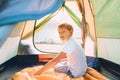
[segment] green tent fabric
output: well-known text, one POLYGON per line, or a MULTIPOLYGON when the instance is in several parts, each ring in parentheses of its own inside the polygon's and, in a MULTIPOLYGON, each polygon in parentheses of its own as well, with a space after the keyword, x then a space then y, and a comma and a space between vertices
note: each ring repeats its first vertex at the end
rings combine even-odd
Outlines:
POLYGON ((64 6, 69 15, 76 23, 80 28, 82 24, 82 23, 78 17, 69 7, 65 5, 66 6, 64 6))
POLYGON ((119 7, 120 0, 91 0, 93 5, 95 14, 96 28, 96 36, 99 38, 120 38, 120 5, 119 7))

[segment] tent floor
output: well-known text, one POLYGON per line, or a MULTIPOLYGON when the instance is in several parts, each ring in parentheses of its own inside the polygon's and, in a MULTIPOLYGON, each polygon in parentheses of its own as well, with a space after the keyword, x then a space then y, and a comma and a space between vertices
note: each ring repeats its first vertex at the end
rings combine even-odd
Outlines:
POLYGON ((116 76, 111 73, 105 69, 106 68, 101 67, 102 71, 100 73, 104 75, 104 76, 108 78, 108 80, 120 80, 120 77, 118 76, 116 76))
MULTIPOLYGON (((0 80, 11 80, 13 74, 19 71, 24 68, 29 67, 31 67, 37 65, 42 65, 46 64, 38 61, 38 56, 36 55, 18 55, 20 56, 16 56, 4 63, 5 64, 0 65, 0 80)), ((101 64, 102 62, 101 67, 101 72, 99 72, 108 78, 108 80, 120 80, 120 70, 119 65, 114 64, 106 60, 102 59, 100 59, 101 64), (116 72, 117 74, 117 75, 115 74, 116 72), (114 70, 114 74, 113 72, 114 70)))
MULTIPOLYGON (((11 80, 12 75, 18 71, 19 71, 24 68, 29 66, 20 66, 14 65, 10 65, 8 66, 1 71, 0 72, 0 80, 11 80)), ((120 76, 116 76, 112 74, 102 67, 101 70, 102 68, 101 74, 102 74, 108 78, 108 80, 120 80, 119 77, 120 76)), ((40 63, 40 65, 43 65, 43 63, 40 63)))

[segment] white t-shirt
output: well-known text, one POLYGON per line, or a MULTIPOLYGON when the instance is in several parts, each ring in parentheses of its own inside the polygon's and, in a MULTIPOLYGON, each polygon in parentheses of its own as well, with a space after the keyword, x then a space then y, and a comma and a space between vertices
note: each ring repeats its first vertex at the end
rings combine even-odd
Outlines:
POLYGON ((71 72, 74 77, 79 77, 85 74, 87 67, 86 59, 85 54, 81 46, 77 44, 77 43, 72 37, 68 40, 69 41, 65 43, 63 48, 62 51, 63 52, 67 54, 68 65, 71 72))

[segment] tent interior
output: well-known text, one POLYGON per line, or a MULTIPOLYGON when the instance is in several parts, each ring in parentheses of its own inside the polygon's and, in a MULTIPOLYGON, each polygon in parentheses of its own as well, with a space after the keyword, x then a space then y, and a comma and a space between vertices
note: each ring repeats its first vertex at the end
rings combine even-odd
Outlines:
POLYGON ((1 76, 11 74, 5 78, 9 78, 13 75, 10 73, 16 73, 14 72, 18 71, 24 67, 32 66, 38 64, 44 64, 44 62, 48 61, 52 58, 59 52, 62 47, 62 44, 60 40, 56 29, 57 29, 57 25, 61 23, 69 23, 73 25, 74 27, 74 35, 73 35, 78 43, 83 47, 86 56, 96 57, 100 60, 102 69, 105 72, 100 72, 111 80, 119 80, 120 78, 120 45, 120 22, 119 24, 120 19, 120 15, 119 0, 35 0, 34 2, 31 0, 25 0, 27 1, 21 0, 12 0, 14 1, 8 0, 1 0, 0 3, 0 33, 1 31, 0 38, 0 79, 4 78, 1 76), (18 67, 19 64, 19 69, 18 67))

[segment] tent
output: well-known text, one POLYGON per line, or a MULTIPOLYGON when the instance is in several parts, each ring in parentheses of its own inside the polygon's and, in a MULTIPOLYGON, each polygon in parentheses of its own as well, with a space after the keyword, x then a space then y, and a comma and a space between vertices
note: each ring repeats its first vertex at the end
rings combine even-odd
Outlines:
MULTIPOLYGON (((120 53, 119 55, 120 43, 120 32, 119 28, 120 22, 119 24, 120 17, 119 19, 120 16, 119 11, 120 13, 119 3, 120 1, 119 0, 33 0, 1 0, 0 3, 0 33, 1 31, 0 38, 0 56, 2 56, 2 58, 0 58, 0 64, 1 64, 8 60, 17 55, 17 52, 20 40, 21 40, 21 35, 24 35, 23 39, 27 34, 28 33, 29 33, 33 34, 30 32, 33 28, 28 27, 32 25, 34 26, 35 20, 37 20, 49 14, 52 14, 57 10, 63 6, 64 2, 65 1, 77 1, 77 6, 82 15, 82 18, 81 23, 77 22, 79 23, 77 24, 81 24, 81 29, 83 32, 82 41, 83 39, 83 47, 85 48, 90 44, 88 43, 87 42, 87 38, 89 38, 94 42, 94 46, 95 56, 112 62, 119 65, 120 63, 120 58, 119 60, 120 53)), ((74 17, 76 16, 71 16, 75 19, 73 20, 77 20, 78 19, 74 17)))
MULTIPOLYGON (((48 1, 44 0, 37 0, 33 1, 28 0, 24 1, 24 0, 19 1, 17 0, 11 1, 7 1, 1 0, 0 3, 1 3, 0 6, 0 31, 5 34, 0 35, 0 46, 1 46, 0 50, 1 56, 4 56, 4 58, 0 58, 0 64, 1 64, 7 60, 8 60, 18 54, 17 53, 17 52, 20 39, 23 32, 24 26, 25 28, 25 23, 28 23, 24 21, 29 20, 36 20, 46 15, 47 14, 52 13, 60 7, 63 2, 63 0, 46 0, 48 1), (14 44, 11 42, 15 42, 14 44), (12 48, 11 46, 12 44, 12 48), (5 54, 2 54, 3 53, 5 54)), ((27 30, 29 33, 30 27, 29 30, 27 30)))

